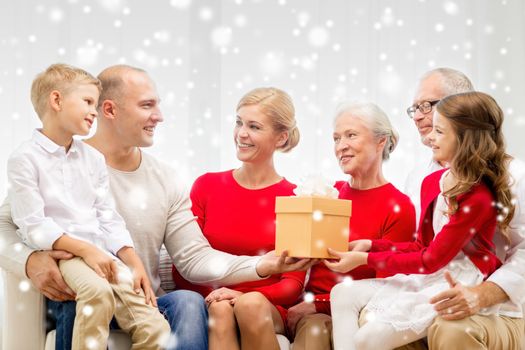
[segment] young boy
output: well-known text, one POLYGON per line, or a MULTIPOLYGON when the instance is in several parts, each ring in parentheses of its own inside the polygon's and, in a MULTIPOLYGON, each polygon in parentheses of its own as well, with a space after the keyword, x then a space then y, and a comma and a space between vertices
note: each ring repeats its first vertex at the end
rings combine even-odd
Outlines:
POLYGON ((133 248, 133 243, 122 219, 116 211, 108 187, 107 172, 104 157, 93 148, 83 142, 73 139, 73 135, 87 135, 97 115, 96 109, 101 88, 100 81, 81 69, 63 64, 54 64, 36 77, 31 87, 31 101, 44 127, 34 131, 32 139, 22 144, 11 156, 8 161, 9 196, 13 219, 19 228, 18 233, 27 245, 36 249, 57 249, 72 253, 75 257, 69 260, 60 260, 59 265, 64 279, 76 294, 77 309, 73 334, 73 349, 106 349, 110 321, 114 315, 120 327, 131 335, 134 348, 147 349, 159 349, 169 335, 170 327, 156 307, 156 299, 143 265, 133 248))

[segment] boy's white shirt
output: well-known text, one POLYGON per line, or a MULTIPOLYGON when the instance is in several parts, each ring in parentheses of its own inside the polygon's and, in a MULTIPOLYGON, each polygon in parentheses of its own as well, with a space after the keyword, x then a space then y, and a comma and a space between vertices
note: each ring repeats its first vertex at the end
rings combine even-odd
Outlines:
POLYGON ((64 234, 93 244, 102 250, 114 255, 124 246, 133 247, 133 242, 122 218, 117 212, 109 188, 107 169, 103 155, 82 141, 74 140, 67 154, 64 147, 56 144, 38 130, 35 130, 31 139, 22 144, 9 158, 7 167, 9 184, 8 193, 13 221, 20 228, 17 232, 25 244, 34 249, 52 249, 53 243, 64 234))

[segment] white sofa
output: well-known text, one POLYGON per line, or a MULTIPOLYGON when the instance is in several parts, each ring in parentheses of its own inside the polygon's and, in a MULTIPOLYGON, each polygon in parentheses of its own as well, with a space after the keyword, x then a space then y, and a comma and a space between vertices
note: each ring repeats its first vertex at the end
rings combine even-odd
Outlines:
MULTIPOLYGON (((4 290, 3 311, 2 350, 24 349, 37 350, 55 350, 55 330, 46 334, 45 325, 45 315, 46 309, 43 296, 36 290, 32 286, 28 280, 20 278, 14 274, 2 271, 4 290)), ((130 339, 128 335, 121 331, 111 331, 110 337, 108 343, 109 350, 129 350, 131 345, 130 339)), ((277 335, 281 350, 288 350, 291 345, 285 336, 277 335)))

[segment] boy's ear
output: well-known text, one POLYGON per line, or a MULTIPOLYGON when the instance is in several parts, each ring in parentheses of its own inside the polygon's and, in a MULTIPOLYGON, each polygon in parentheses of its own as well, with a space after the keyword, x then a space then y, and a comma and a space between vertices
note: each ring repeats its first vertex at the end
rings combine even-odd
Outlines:
POLYGON ((61 108, 62 96, 60 92, 56 90, 53 90, 49 95, 49 103, 53 111, 57 112, 61 111, 61 108))
POLYGON ((107 100, 102 101, 101 108, 103 118, 104 117, 110 119, 115 119, 116 117, 116 104, 111 100, 107 99, 107 100))

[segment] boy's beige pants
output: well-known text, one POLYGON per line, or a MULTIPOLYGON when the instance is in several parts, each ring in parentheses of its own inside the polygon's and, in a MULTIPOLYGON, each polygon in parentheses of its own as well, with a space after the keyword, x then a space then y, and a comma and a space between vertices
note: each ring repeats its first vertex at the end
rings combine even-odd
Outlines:
POLYGON ((70 260, 61 260, 59 264, 60 270, 65 281, 76 294, 76 315, 73 331, 72 350, 93 349, 106 349, 109 332, 109 323, 114 315, 121 329, 130 334, 132 341, 132 349, 161 349, 163 344, 167 341, 170 333, 170 326, 156 307, 146 304, 144 293, 136 294, 133 289, 133 280, 130 270, 121 261, 117 261, 119 284, 111 284, 105 279, 100 277, 86 264, 82 258, 76 257, 70 260))

